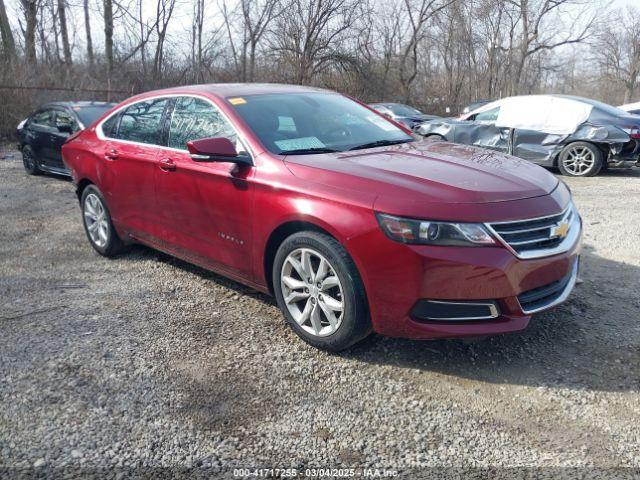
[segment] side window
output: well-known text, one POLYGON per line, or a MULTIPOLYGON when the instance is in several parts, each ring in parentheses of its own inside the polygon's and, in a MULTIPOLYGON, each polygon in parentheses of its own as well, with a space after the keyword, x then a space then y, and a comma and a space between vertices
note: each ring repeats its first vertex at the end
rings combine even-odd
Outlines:
POLYGON ((30 123, 48 127, 54 127, 54 114, 55 114, 54 110, 44 110, 34 114, 30 123))
POLYGON ((173 148, 187 150, 186 142, 204 138, 223 137, 227 138, 236 143, 237 139, 237 135, 231 126, 218 110, 205 100, 193 97, 178 97, 175 105, 170 124, 169 139, 168 146, 173 148))
POLYGON ((159 144, 161 135, 161 123, 164 110, 168 102, 168 98, 163 98, 140 102, 130 106, 122 112, 118 130, 112 137, 123 140, 149 144, 159 144))
POLYGON ((497 120, 500 109, 500 107, 499 106, 492 109, 476 114, 474 120, 477 121, 491 121, 495 122, 497 120))
POLYGON ((102 128, 103 134, 107 137, 116 138, 117 130, 118 123, 120 118, 120 114, 119 113, 112 116, 103 123, 102 124, 102 128))
POLYGON ((79 126, 77 122, 73 116, 67 112, 60 110, 56 111, 56 117, 55 124, 58 129, 70 132, 75 132, 79 130, 79 126))

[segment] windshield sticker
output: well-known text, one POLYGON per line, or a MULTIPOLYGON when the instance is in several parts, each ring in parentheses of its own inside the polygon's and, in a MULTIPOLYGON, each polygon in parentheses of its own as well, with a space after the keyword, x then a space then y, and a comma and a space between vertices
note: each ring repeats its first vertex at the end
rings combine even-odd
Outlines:
POLYGON ((240 97, 234 97, 236 98, 232 98, 228 99, 229 103, 230 103, 233 105, 242 105, 247 103, 247 102, 244 98, 240 97))
POLYGON ((320 148, 324 148, 325 144, 316 137, 301 137, 299 138, 282 140, 278 140, 274 142, 282 151, 298 150, 307 149, 320 148))
POLYGON ((386 131, 395 131, 399 130, 397 127, 388 121, 376 115, 371 115, 366 117, 370 122, 374 124, 378 127, 386 131))

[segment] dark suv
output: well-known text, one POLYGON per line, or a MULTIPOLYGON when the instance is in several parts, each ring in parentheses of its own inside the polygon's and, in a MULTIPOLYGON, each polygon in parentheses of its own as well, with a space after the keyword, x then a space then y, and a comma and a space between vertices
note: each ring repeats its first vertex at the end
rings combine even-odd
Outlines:
POLYGON ((86 102, 58 102, 45 104, 18 125, 16 134, 23 157, 24 166, 27 172, 33 175, 45 172, 66 175, 71 174, 62 162, 61 147, 70 135, 91 125, 115 104, 103 102, 86 102))

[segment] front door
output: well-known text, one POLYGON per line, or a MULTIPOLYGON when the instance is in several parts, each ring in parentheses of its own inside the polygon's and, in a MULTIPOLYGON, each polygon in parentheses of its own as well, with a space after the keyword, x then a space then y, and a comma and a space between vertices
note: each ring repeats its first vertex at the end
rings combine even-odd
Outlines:
POLYGON ((158 98, 139 102, 131 105, 116 116, 106 121, 101 128, 105 136, 104 151, 100 152, 103 157, 105 166, 103 184, 108 205, 115 223, 130 235, 146 239, 150 236, 157 237, 158 231, 159 210, 156 201, 154 179, 157 159, 163 142, 162 128, 165 111, 169 103, 168 98, 158 98))
POLYGON ((488 110, 480 112, 468 118, 471 124, 468 128, 457 129, 453 141, 457 143, 468 144, 490 149, 510 154, 512 129, 507 127, 497 127, 496 123, 500 109, 500 106, 488 110))
POLYGON ((198 97, 182 96, 176 98, 174 108, 169 121, 168 150, 161 152, 155 171, 157 206, 162 218, 163 238, 178 254, 190 258, 193 262, 249 278, 252 274, 250 257, 253 214, 253 186, 251 182, 254 172, 254 167, 218 162, 195 162, 189 154, 186 145, 188 141, 204 138, 225 137, 235 142, 239 149, 244 149, 238 139, 236 132, 219 110, 208 100, 198 97))

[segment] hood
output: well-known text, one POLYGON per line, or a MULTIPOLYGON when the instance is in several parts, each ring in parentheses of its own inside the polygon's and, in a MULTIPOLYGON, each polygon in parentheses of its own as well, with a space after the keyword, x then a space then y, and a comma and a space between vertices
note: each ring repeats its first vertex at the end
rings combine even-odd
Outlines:
POLYGON ((469 204, 504 202, 548 195, 558 186, 558 180, 544 169, 527 161, 497 152, 475 147, 428 140, 419 140, 414 142, 387 147, 343 153, 312 155, 286 156, 285 163, 294 175, 309 182, 320 183, 334 187, 375 193, 380 198, 393 198, 393 203, 398 204, 404 201, 412 203, 469 204))

